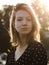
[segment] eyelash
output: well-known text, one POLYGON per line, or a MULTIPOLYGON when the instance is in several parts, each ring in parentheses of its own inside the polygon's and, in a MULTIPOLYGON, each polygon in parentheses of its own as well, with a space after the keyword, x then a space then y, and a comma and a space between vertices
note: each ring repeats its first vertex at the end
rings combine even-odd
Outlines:
POLYGON ((22 21, 23 19, 22 18, 18 18, 17 21, 22 21))
POLYGON ((29 18, 27 18, 27 21, 31 21, 31 19, 29 18))
MULTIPOLYGON (((22 18, 18 18, 17 21, 22 21, 24 19, 22 18)), ((31 21, 31 19, 30 18, 26 18, 27 21, 31 21)))

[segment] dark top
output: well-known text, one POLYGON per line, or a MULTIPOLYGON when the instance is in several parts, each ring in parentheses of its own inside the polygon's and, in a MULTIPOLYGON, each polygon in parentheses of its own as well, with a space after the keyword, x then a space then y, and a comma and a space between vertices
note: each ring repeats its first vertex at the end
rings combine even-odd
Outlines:
POLYGON ((26 48, 24 52, 21 56, 16 62, 14 56, 15 58, 15 48, 12 48, 11 51, 11 53, 10 51, 7 57, 7 60, 6 65, 47 65, 47 54, 45 49, 41 43, 37 42, 32 42, 34 43, 30 43, 27 48, 26 48))

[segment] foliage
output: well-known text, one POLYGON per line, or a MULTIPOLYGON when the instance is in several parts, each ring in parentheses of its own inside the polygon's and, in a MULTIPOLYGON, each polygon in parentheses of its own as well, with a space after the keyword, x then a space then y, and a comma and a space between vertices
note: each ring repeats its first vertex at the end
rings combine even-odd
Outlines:
POLYGON ((32 5, 32 6, 37 14, 37 15, 39 19, 39 21, 41 25, 41 33, 40 31, 41 37, 41 41, 44 45, 47 51, 47 55, 49 60, 49 10, 48 12, 45 6, 46 5, 42 5, 39 0, 35 0, 34 4, 33 2, 32 5))
POLYGON ((6 29, 7 31, 9 27, 9 20, 11 13, 12 8, 13 6, 8 5, 4 5, 3 8, 1 21, 2 23, 6 29))

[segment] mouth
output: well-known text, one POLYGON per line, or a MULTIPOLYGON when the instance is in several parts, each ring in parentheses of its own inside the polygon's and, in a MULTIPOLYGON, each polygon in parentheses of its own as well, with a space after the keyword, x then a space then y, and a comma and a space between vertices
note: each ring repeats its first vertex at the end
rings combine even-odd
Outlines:
POLYGON ((21 30, 27 30, 29 28, 21 28, 21 30))

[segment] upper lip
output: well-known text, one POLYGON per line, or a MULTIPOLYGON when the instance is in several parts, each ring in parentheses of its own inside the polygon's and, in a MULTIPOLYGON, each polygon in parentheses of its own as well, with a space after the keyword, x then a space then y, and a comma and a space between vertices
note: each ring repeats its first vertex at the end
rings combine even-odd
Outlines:
POLYGON ((23 27, 20 29, 27 29, 27 27, 23 27))
POLYGON ((22 27, 22 29, 27 29, 27 27, 22 27))

